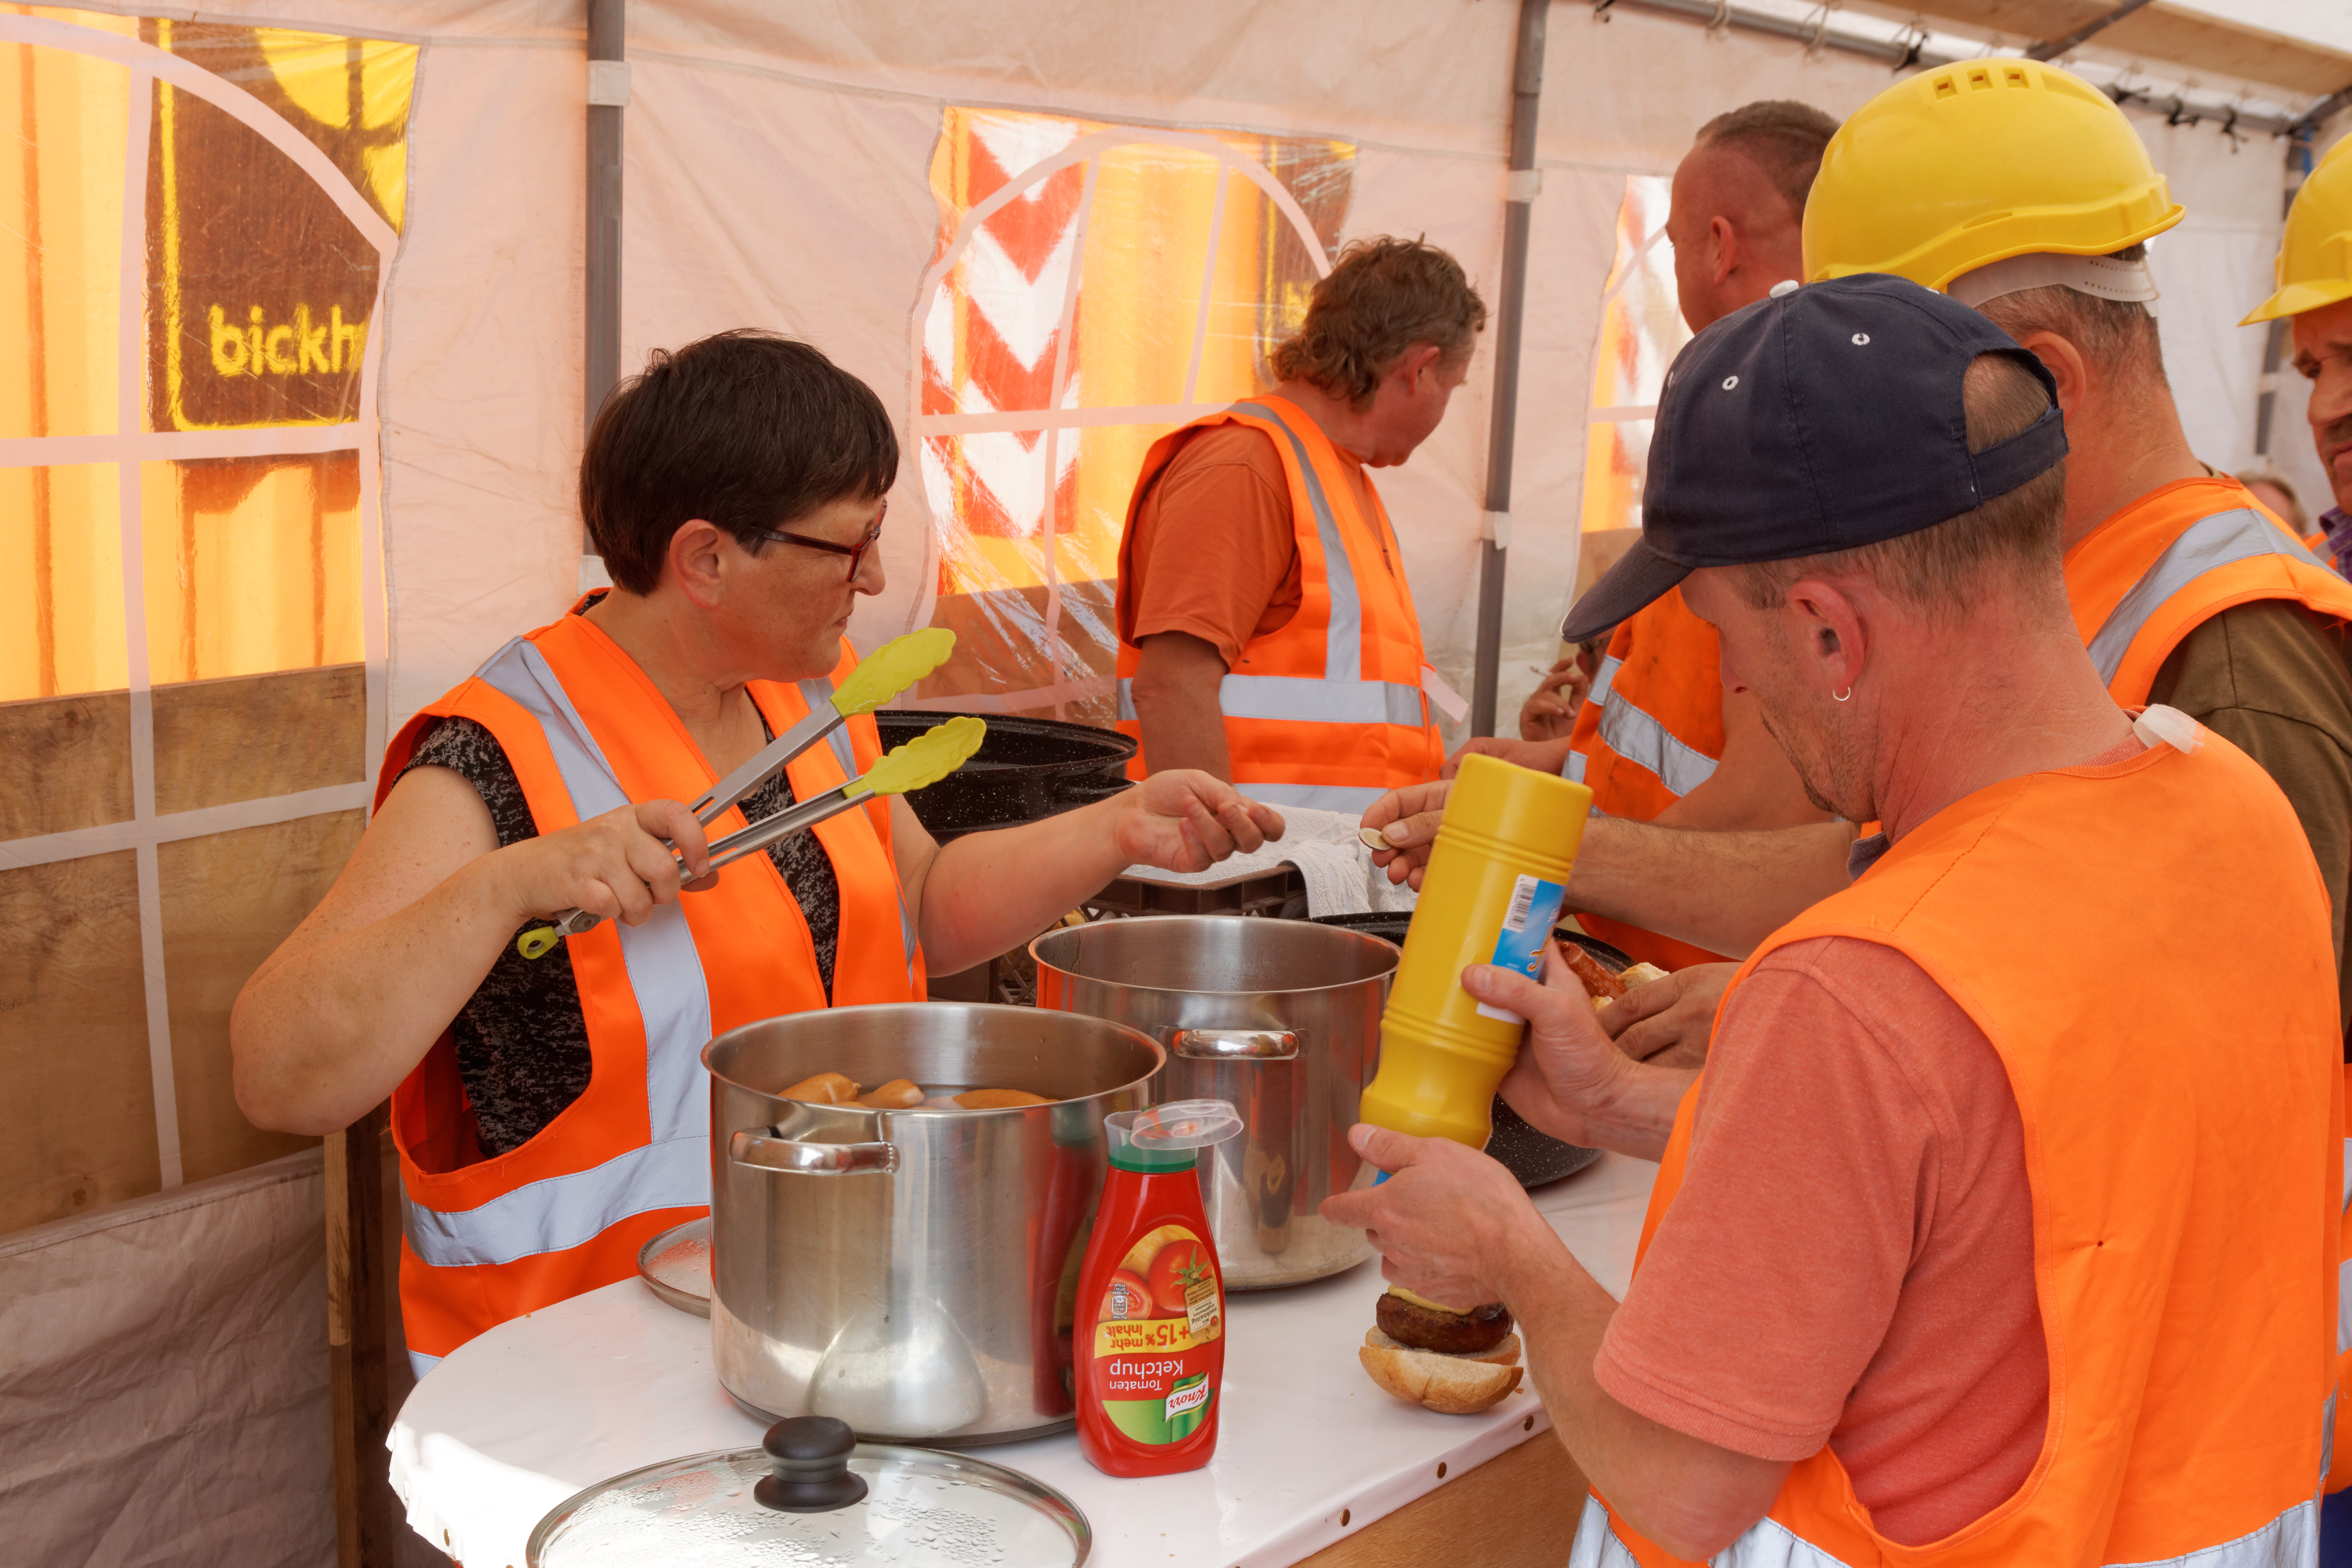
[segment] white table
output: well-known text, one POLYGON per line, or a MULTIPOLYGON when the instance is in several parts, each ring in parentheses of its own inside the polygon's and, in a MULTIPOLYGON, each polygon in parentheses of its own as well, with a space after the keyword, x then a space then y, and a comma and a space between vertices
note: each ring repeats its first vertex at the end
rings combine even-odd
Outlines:
MULTIPOLYGON (((1209 1467, 1173 1477, 1119 1480, 1094 1470, 1070 1434, 977 1451, 1063 1491, 1087 1514, 1096 1535, 1090 1568, 1285 1568, 1430 1491, 1549 1427, 1530 1385, 1475 1417, 1444 1416, 1403 1405, 1375 1387, 1356 1360, 1381 1285, 1376 1260, 1316 1284, 1231 1297, 1221 1443, 1209 1467)), ((764 1425, 733 1405, 712 1373, 707 1322, 665 1305, 631 1279, 500 1326, 457 1350, 431 1371, 405 1402, 391 1435, 391 1478, 414 1529, 468 1568, 524 1568, 526 1542, 537 1521, 569 1496, 604 1479, 677 1456, 759 1445, 764 1425)), ((1607 1154, 1585 1171, 1536 1192, 1537 1205, 1605 1288, 1622 1296, 1655 1165, 1607 1154)))

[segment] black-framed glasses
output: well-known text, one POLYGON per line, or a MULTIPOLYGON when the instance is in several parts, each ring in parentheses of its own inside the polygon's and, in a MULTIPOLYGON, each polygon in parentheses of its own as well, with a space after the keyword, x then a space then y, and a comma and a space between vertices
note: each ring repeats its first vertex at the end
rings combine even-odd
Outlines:
POLYGON ((887 500, 882 512, 856 544, 845 544, 807 535, 763 529, 760 536, 766 540, 790 543, 849 557, 848 577, 852 582, 857 578, 864 559, 879 539, 887 515, 887 500))

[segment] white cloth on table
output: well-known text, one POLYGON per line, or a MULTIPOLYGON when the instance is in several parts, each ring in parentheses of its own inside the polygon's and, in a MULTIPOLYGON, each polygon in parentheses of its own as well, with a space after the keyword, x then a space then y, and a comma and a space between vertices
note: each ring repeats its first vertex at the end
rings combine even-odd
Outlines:
POLYGON ((1390 883, 1384 869, 1372 864, 1371 852, 1357 836, 1361 818, 1356 813, 1285 807, 1286 835, 1254 853, 1235 855, 1201 872, 1180 873, 1145 866, 1130 867, 1124 876, 1165 885, 1206 885, 1268 870, 1286 863, 1297 866, 1304 881, 1310 916, 1384 911, 1411 911, 1417 900, 1417 892, 1408 886, 1390 883))

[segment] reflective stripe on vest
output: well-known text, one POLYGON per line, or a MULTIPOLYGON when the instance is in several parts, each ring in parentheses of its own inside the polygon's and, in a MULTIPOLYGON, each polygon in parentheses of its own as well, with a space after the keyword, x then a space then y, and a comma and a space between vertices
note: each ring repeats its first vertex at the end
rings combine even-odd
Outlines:
MULTIPOLYGON (((1613 680, 1623 661, 1612 657, 1602 661, 1587 700, 1601 704, 1600 734, 1602 741, 1622 758, 1651 772, 1677 799, 1711 777, 1717 762, 1680 741, 1660 721, 1638 707, 1615 689, 1613 680)), ((1581 782, 1582 767, 1570 776, 1581 782)))
POLYGON ((1387 793, 1376 787, 1303 784, 1255 781, 1235 784, 1235 788, 1248 798, 1272 806, 1323 810, 1360 815, 1387 793))
MULTIPOLYGON (((1329 606, 1324 679, 1328 681, 1358 681, 1361 675, 1361 607, 1351 563, 1319 478, 1304 443, 1275 409, 1265 404, 1240 402, 1233 409, 1265 420, 1280 429, 1292 448, 1312 506, 1323 556, 1329 606)), ((1421 723, 1418 707, 1413 717, 1402 722, 1421 723)), ((1233 714, 1240 718, 1260 715, 1233 714)))
MULTIPOLYGON (((542 1180, 463 1211, 435 1211, 406 1200, 404 1232, 419 1258, 436 1268, 497 1264, 581 1246, 630 1214, 709 1204, 708 1076, 698 1054, 712 1034, 704 973, 682 909, 673 902, 657 907, 643 925, 616 924, 625 964, 645 1025, 649 1142, 588 1170, 542 1180)), ((545 658, 528 639, 516 638, 482 667, 477 677, 537 718, 578 816, 583 821, 629 804, 625 793, 545 658)))
MULTIPOLYGON (((2186 1568, 2297 1568, 2318 1562, 2318 1505, 2315 1500, 2294 1503, 2264 1526, 2240 1538, 2186 1555, 2156 1561, 2186 1568)), ((1838 1558, 1806 1541, 1768 1516, 1708 1560, 1713 1568, 1851 1568, 1838 1558)), ((1569 1568, 1641 1568, 1641 1560, 1616 1533, 1606 1508, 1589 1492, 1576 1531, 1569 1568)), ((2156 1568, 2156 1564, 2113 1564, 2110 1568, 2156 1568)))
MULTIPOLYGON (((1393 682, 1234 675, 1228 673, 1219 683, 1219 707, 1224 717, 1359 725, 1387 723, 1418 727, 1423 723, 1422 689, 1393 682)), ((1132 679, 1117 681, 1118 718, 1131 721, 1139 719, 1132 699, 1132 679)))
POLYGON ((2088 643, 2088 651, 2103 682, 2112 682, 2136 637, 2158 608, 2201 575, 2235 563, 2273 553, 2319 567, 2323 564, 2269 520, 2251 509, 2236 509, 2202 518, 2182 531, 2125 595, 2088 643))

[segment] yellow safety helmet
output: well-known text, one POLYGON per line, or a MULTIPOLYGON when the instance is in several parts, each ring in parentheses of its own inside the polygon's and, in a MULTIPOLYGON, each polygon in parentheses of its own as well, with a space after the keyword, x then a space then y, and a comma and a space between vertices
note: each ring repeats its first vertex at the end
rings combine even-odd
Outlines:
POLYGON ((2352 157, 2345 154, 2352 141, 2340 141, 2325 154, 2299 189, 2288 214, 2275 268, 2276 291, 2240 324, 2244 325, 2300 314, 2352 298, 2352 157))
POLYGON ((1803 271, 1808 282, 1864 272, 1893 273, 1940 291, 1964 273, 2014 257, 2039 253, 2100 258, 2148 239, 2179 223, 2184 215, 2126 117, 2102 91, 2063 69, 2027 58, 1990 58, 1958 62, 1919 73, 1882 91, 1847 120, 1828 144, 1802 219, 1803 271))

